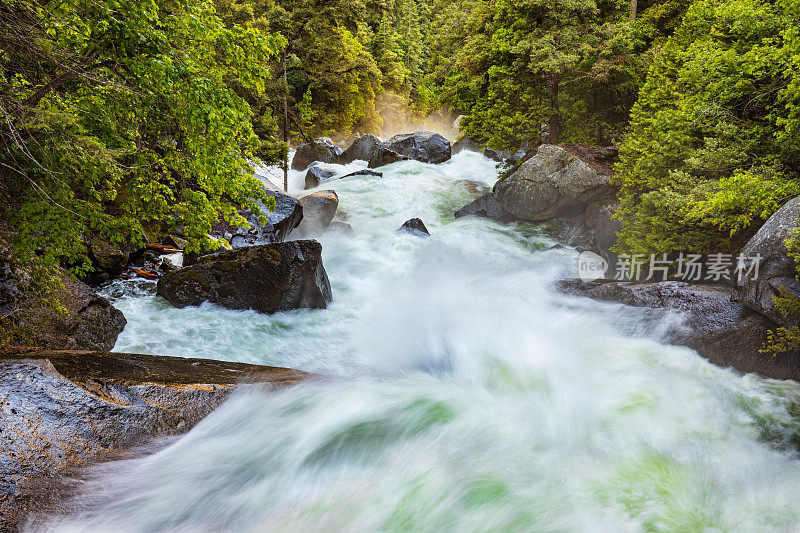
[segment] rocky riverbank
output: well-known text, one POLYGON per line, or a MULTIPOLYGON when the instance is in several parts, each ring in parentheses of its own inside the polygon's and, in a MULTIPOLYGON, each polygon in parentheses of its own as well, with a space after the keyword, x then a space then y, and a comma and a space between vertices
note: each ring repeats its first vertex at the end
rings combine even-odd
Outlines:
POLYGON ((281 388, 293 385, 309 377, 306 373, 289 369, 209 360, 102 352, 59 351, 4 346, 0 348, 0 513, 0 530, 13 530, 27 514, 51 503, 70 487, 62 477, 73 469, 98 462, 122 458, 126 452, 155 438, 186 432, 220 404, 238 387, 281 388))

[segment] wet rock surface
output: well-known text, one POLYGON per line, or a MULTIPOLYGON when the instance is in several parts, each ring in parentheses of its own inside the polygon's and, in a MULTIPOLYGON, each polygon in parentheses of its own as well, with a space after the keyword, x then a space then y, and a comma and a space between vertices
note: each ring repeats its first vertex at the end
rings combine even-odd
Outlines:
POLYGON ((585 296, 597 300, 615 302, 635 307, 648 308, 654 314, 650 317, 656 322, 661 321, 670 313, 680 313, 683 322, 665 332, 665 340, 673 344, 690 347, 715 364, 722 367, 731 367, 742 373, 755 373, 768 378, 800 380, 800 356, 789 353, 774 357, 759 352, 766 338, 766 332, 775 327, 773 322, 732 300, 730 289, 715 285, 698 285, 675 281, 639 283, 608 281, 585 282, 580 280, 564 280, 558 284, 560 290, 572 294, 585 296))
POLYGON ((63 477, 74 469, 96 462, 118 459, 128 450, 146 443, 156 437, 180 434, 187 431, 226 399, 236 386, 274 389, 293 385, 308 377, 305 373, 289 369, 211 360, 101 352, 60 351, 0 346, 0 506, 0 530, 14 530, 27 515, 46 506, 50 509, 58 506, 57 500, 71 491, 69 480, 63 477))
POLYGON ((308 169, 305 176, 304 185, 304 189, 311 189, 316 187, 325 181, 331 178, 337 173, 332 169, 319 164, 312 164, 308 169))
POLYGON ((291 168, 295 170, 304 170, 310 166, 313 162, 318 161, 325 163, 338 163, 343 152, 330 138, 323 137, 315 139, 311 141, 302 143, 298 146, 292 161, 291 168))
POLYGON ((761 313, 782 324, 791 326, 800 325, 797 318, 784 317, 776 307, 773 297, 778 295, 783 287, 793 295, 800 295, 800 282, 796 279, 797 267, 793 259, 787 255, 786 240, 795 235, 800 214, 800 198, 794 198, 782 206, 778 211, 774 213, 744 247, 741 254, 745 261, 745 268, 736 281, 736 299, 744 305, 761 313), (748 267, 757 267, 758 271, 757 277, 747 274, 748 267))
POLYGON ((301 223, 292 235, 302 237, 314 236, 322 233, 328 228, 337 212, 339 201, 337 193, 332 190, 316 191, 299 199, 303 208, 304 217, 301 223))
POLYGON ((537 222, 550 220, 557 217, 570 217, 583 213, 589 203, 615 196, 615 189, 609 184, 610 174, 598 165, 580 158, 562 147, 553 145, 541 145, 535 156, 524 162, 517 170, 507 177, 500 180, 494 185, 494 195, 502 207, 519 219, 537 222))
POLYGON ((403 223, 403 225, 396 231, 401 232, 406 232, 416 236, 430 236, 429 232, 422 220, 418 218, 413 218, 403 223))
POLYGON ((351 163, 356 160, 360 160, 369 162, 378 148, 382 143, 377 137, 371 134, 367 134, 354 140, 352 144, 343 153, 340 159, 343 164, 351 163))
POLYGON ((158 282, 157 293, 176 307, 195 306, 207 301, 232 309, 252 309, 266 314, 303 308, 324 309, 332 299, 330 284, 322 262, 322 246, 312 239, 255 246, 213 254, 199 258, 195 264, 164 276, 158 282))
MULTIPOLYGON (((303 208, 298 198, 283 191, 274 185, 265 180, 264 187, 268 194, 274 198, 276 205, 274 210, 269 212, 265 205, 261 207, 266 217, 266 223, 262 224, 259 219, 252 211, 245 209, 238 212, 249 222, 249 227, 237 227, 220 220, 213 228, 210 234, 215 239, 225 238, 230 244, 232 249, 236 249, 253 246, 284 241, 288 236, 301 222, 303 218, 303 208)), ((225 251, 226 247, 221 249, 196 253, 184 253, 183 265, 189 266, 195 263, 199 257, 225 251)))
POLYGON ((519 220, 503 208, 497 201, 492 192, 481 196, 457 211, 454 216, 457 218, 471 216, 487 218, 501 222, 507 223, 519 220))
POLYGON ((383 145, 394 152, 402 155, 409 159, 415 160, 426 163, 441 163, 451 159, 451 147, 449 141, 439 134, 431 132, 416 132, 412 133, 395 135, 383 145))

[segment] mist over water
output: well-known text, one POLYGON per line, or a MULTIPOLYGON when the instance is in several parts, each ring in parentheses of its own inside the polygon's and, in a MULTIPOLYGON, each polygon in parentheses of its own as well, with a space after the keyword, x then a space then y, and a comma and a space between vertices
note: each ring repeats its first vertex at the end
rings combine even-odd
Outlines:
MULTIPOLYGON (((322 184, 336 191, 354 229, 353 237, 331 232, 319 237, 335 300, 327 311, 293 311, 269 316, 247 311, 230 311, 211 305, 176 310, 154 295, 152 282, 120 282, 105 291, 129 321, 115 348, 119 351, 203 357, 292 367, 336 377, 307 383, 279 393, 239 393, 184 436, 150 457, 102 466, 74 516, 48 523, 48 528, 70 531, 377 531, 505 530, 536 531, 797 531, 800 527, 800 463, 791 441, 796 432, 800 389, 796 384, 760 379, 715 367, 690 350, 658 342, 666 323, 680 323, 678 314, 649 320, 644 311, 559 294, 552 289, 553 280, 574 275, 574 253, 547 249, 553 244, 532 226, 507 227, 482 219, 453 219, 452 212, 472 199, 464 179, 491 186, 498 176, 494 163, 475 153, 461 153, 442 166, 403 162, 383 168, 384 178, 358 177, 322 184), (430 239, 394 232, 406 219, 419 216, 432 232, 430 239)), ((290 191, 301 192, 304 173, 291 172, 290 191)))

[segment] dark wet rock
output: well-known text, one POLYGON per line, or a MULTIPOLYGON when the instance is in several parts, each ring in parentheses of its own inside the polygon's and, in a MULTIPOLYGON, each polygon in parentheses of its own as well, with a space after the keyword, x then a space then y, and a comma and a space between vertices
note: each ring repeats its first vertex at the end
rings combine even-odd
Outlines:
MULTIPOLYGON (((263 185, 269 196, 274 197, 276 204, 275 209, 270 213, 262 203, 262 209, 267 219, 266 224, 260 224, 258 216, 248 209, 238 211, 249 223, 250 227, 237 227, 220 220, 212 229, 210 236, 217 239, 224 238, 229 242, 232 249, 236 249, 258 245, 284 241, 292 230, 298 226, 303 218, 303 209, 299 199, 292 195, 286 193, 271 183, 267 181, 263 185)), ((221 247, 216 250, 199 253, 192 253, 184 254, 184 265, 188 266, 194 264, 199 256, 226 251, 227 247, 221 247)))
POLYGON ((486 148, 483 152, 484 156, 497 162, 504 162, 513 159, 514 155, 512 152, 503 150, 497 150, 490 148, 486 148))
POLYGON ((480 197, 458 210, 455 214, 456 218, 471 216, 482 217, 506 223, 512 222, 518 219, 506 211, 497 201, 491 192, 480 197))
POLYGON ((165 245, 171 246, 179 250, 184 250, 187 245, 188 245, 188 241, 185 239, 175 235, 167 235, 163 241, 165 245))
POLYGON ((311 240, 301 240, 248 247, 200 257, 194 265, 167 274, 159 280, 156 292, 176 307, 195 306, 207 301, 232 309, 253 309, 264 314, 303 308, 324 309, 332 299, 330 285, 322 261, 322 247, 318 242, 311 240))
POLYGON ((124 329, 126 320, 122 313, 86 284, 73 278, 64 269, 59 269, 59 278, 63 287, 55 288, 52 295, 53 301, 41 301, 41 295, 30 291, 31 276, 26 269, 17 264, 6 241, 0 238, 0 316, 7 321, 0 326, 12 326, 7 334, 13 342, 33 344, 52 349, 96 349, 107 350, 113 348, 118 336, 124 329), (56 309, 56 302, 63 310, 56 309))
POLYGON ((319 164, 312 164, 308 169, 305 178, 305 182, 304 189, 311 189, 317 187, 325 181, 333 177, 336 173, 336 171, 332 169, 319 164))
POLYGON ((481 153, 484 149, 484 146, 479 143, 471 137, 465 135, 460 138, 454 142, 452 146, 451 151, 453 155, 457 154, 463 151, 469 151, 481 153))
POLYGON ((149 442, 154 438, 184 433, 225 400, 235 387, 273 389, 289 386, 308 378, 307 374, 289 369, 210 360, 98 352, 58 351, 0 346, 0 531, 14 531, 29 513, 43 510, 60 511, 61 500, 77 487, 69 474, 76 468, 98 462, 125 458, 133 449, 149 442))
POLYGON ((353 235, 354 231, 351 225, 345 222, 335 220, 330 223, 328 227, 328 231, 337 232, 343 233, 347 235, 353 235))
POLYGON ((35 335, 37 344, 43 347, 54 349, 111 350, 118 336, 123 330, 127 322, 122 312, 117 309, 105 298, 99 295, 86 284, 72 278, 65 273, 62 279, 64 287, 60 300, 68 312, 62 313, 42 308, 43 322, 36 330, 35 335))
POLYGON ((407 232, 419 236, 429 236, 430 234, 428 230, 425 226, 421 219, 417 218, 413 218, 403 223, 404 224, 396 231, 401 232, 407 232))
POLYGON ((295 170, 304 170, 310 166, 313 162, 318 161, 325 163, 338 163, 343 152, 341 149, 328 138, 320 138, 307 142, 301 143, 297 148, 290 167, 295 170))
POLYGON ((342 177, 343 178, 362 176, 382 177, 383 173, 372 170, 367 168, 368 169, 363 169, 347 174, 342 177))
POLYGON ((596 300, 609 301, 652 310, 649 316, 655 324, 669 323, 665 318, 669 312, 679 312, 683 318, 682 323, 669 329, 665 334, 666 341, 677 345, 688 346, 718 366, 731 367, 743 373, 755 373, 770 378, 800 380, 800 358, 790 353, 774 357, 760 353, 768 331, 776 326, 773 322, 732 300, 730 289, 716 285, 697 285, 676 281, 641 283, 607 281, 585 282, 578 280, 564 280, 559 285, 564 292, 586 296, 596 300))
POLYGON ((295 231, 296 234, 302 236, 314 236, 322 233, 329 226, 337 211, 339 201, 338 196, 334 190, 325 190, 316 192, 300 198, 303 209, 304 216, 302 222, 295 231))
POLYGON ((343 164, 352 163, 353 161, 360 160, 368 162, 371 160, 375 152, 382 143, 377 137, 371 134, 368 134, 358 138, 345 150, 340 159, 343 164))
POLYGON ((441 135, 431 132, 416 132, 414 133, 402 134, 396 135, 383 144, 387 148, 410 159, 426 163, 441 163, 451 159, 451 147, 449 141, 441 135))
POLYGON ((604 257, 610 266, 610 271, 613 272, 616 266, 617 256, 611 249, 616 243, 617 233, 621 228, 621 222, 612 218, 619 206, 619 202, 613 199, 595 201, 588 204, 584 212, 570 218, 566 217, 553 219, 547 223, 547 231, 556 240, 573 247, 590 250, 604 257))
POLYGON ((401 161, 404 161, 410 159, 408 157, 384 145, 381 145, 375 149, 372 156, 369 161, 368 166, 371 168, 378 168, 383 166, 401 161))
POLYGON ((118 248, 113 245, 108 241, 99 237, 93 237, 89 243, 89 248, 91 257, 96 267, 113 274, 121 272, 127 266, 129 259, 129 253, 118 248))
POLYGON ((552 145, 541 145, 535 156, 524 162, 514 173, 498 181, 494 187, 494 193, 497 200, 508 212, 520 219, 537 222, 550 220, 557 217, 570 217, 583 213, 589 203, 600 200, 614 198, 616 190, 609 184, 610 175, 599 166, 583 160, 561 147, 552 145))
POLYGON ((783 316, 776 307, 773 297, 779 294, 782 286, 792 294, 800 296, 800 282, 796 279, 797 267, 792 258, 788 256, 785 241, 795 235, 800 214, 800 198, 795 198, 789 201, 770 217, 767 221, 747 243, 741 253, 744 267, 736 280, 736 298, 742 304, 763 314, 781 324, 793 326, 800 325, 797 319, 783 316), (747 273, 750 267, 753 267, 760 255, 757 278, 747 273))

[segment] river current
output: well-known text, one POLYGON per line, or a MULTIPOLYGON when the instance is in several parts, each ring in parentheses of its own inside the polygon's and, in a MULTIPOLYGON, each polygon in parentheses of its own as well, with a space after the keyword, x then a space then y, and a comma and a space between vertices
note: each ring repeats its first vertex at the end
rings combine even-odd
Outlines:
MULTIPOLYGON (((77 514, 49 524, 48 528, 70 531, 694 531, 800 531, 800 463, 796 449, 800 390, 795 384, 745 376, 711 365, 690 349, 665 345, 659 339, 666 322, 679 325, 679 315, 649 321, 640 310, 559 294, 553 281, 574 275, 575 252, 557 248, 532 225, 507 226, 477 218, 454 219, 453 212, 474 197, 465 179, 490 187, 499 175, 494 163, 476 153, 462 153, 440 166, 403 161, 383 168, 383 178, 362 176, 327 182, 320 188, 336 190, 355 234, 329 232, 319 237, 335 300, 327 310, 303 310, 270 315, 222 309, 211 304, 177 310, 155 295, 153 282, 118 282, 104 291, 129 320, 115 347, 117 351, 203 357, 297 368, 333 377, 276 393, 239 393, 189 432, 147 457, 100 466, 77 514), (432 235, 426 239, 394 231, 412 216, 422 218, 432 235)), ((301 193, 304 173, 292 171, 290 191, 301 193)), ((338 168, 343 173, 361 165, 338 168)))

